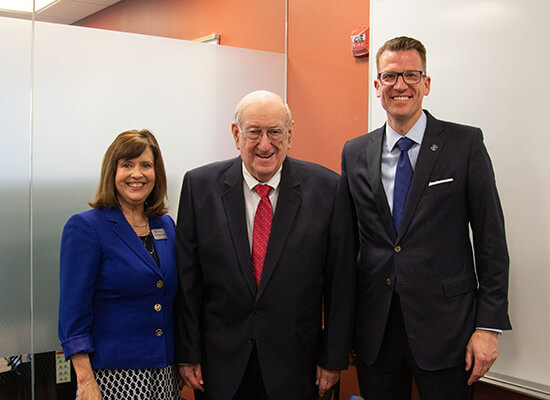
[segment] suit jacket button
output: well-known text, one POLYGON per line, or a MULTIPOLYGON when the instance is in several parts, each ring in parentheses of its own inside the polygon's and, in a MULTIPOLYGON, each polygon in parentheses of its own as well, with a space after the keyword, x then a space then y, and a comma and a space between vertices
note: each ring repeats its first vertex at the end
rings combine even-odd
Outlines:
POLYGON ((155 335, 158 337, 162 336, 163 334, 163 333, 162 329, 158 329, 155 331, 155 335))
POLYGON ((158 280, 156 284, 157 288, 162 288, 164 286, 164 282, 162 280, 158 280))
POLYGON ((154 305, 154 307, 155 311, 159 312, 160 310, 161 312, 162 308, 161 304, 158 304, 158 303, 154 305))
POLYGON ((392 282, 391 278, 387 278, 386 281, 387 285, 390 286, 392 282))
POLYGON ((395 246, 394 249, 394 251, 397 253, 401 252, 402 248, 401 250, 401 246, 397 245, 399 246, 395 246))

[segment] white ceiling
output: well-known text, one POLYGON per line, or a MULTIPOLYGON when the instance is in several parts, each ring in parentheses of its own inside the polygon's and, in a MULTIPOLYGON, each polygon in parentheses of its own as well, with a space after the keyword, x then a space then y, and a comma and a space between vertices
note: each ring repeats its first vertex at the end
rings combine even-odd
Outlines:
MULTIPOLYGON (((108 7, 120 1, 121 0, 58 0, 39 11, 35 15, 35 20, 49 22, 67 24, 71 24, 108 7)), ((0 16, 28 19, 32 19, 32 14, 28 13, 4 10, 0 10, 0 16)))

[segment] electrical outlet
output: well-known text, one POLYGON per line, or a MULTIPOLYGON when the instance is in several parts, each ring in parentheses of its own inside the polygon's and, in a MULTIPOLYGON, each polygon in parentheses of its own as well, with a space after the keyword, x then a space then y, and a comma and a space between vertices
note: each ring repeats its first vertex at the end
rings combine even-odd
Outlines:
POLYGON ((56 364, 56 383, 58 384, 63 383, 70 382, 71 379, 70 360, 65 361, 64 352, 56 352, 56 356, 55 360, 56 364))

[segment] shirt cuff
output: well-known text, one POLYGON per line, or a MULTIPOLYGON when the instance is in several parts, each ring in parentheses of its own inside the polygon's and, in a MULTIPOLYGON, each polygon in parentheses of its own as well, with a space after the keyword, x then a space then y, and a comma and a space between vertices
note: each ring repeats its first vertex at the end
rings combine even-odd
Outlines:
POLYGON ((488 328, 480 327, 476 327, 477 330, 484 330, 488 331, 497 332, 498 334, 502 334, 504 332, 500 329, 488 328))

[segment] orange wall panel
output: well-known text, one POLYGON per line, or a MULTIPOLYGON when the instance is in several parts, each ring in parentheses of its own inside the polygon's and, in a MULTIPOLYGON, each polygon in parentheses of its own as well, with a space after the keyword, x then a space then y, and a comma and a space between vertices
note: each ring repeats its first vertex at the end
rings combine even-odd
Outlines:
POLYGON ((356 28, 369 26, 369 1, 362 2, 347 0, 321 3, 310 1, 299 1, 289 0, 288 79, 288 102, 296 122, 292 156, 322 164, 336 171, 340 171, 340 153, 345 141, 367 131, 368 101, 368 57, 356 58, 351 55, 350 42, 350 33, 356 28))
POLYGON ((284 53, 285 0, 269 1, 241 0, 123 0, 122 1, 76 23, 75 25, 168 37, 190 40, 213 33, 220 33, 220 44, 224 45, 284 53))

